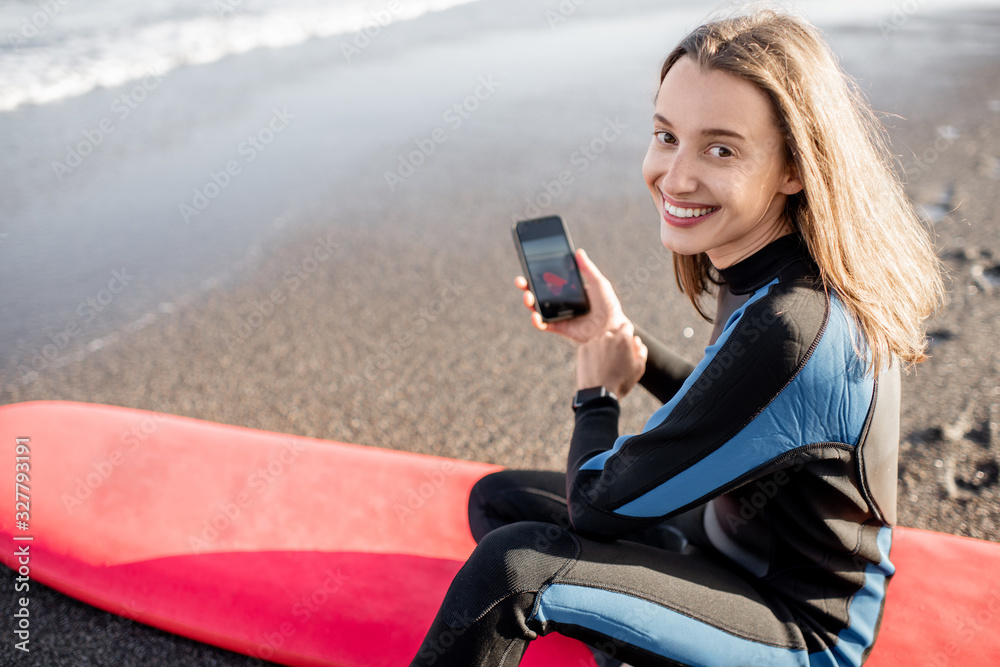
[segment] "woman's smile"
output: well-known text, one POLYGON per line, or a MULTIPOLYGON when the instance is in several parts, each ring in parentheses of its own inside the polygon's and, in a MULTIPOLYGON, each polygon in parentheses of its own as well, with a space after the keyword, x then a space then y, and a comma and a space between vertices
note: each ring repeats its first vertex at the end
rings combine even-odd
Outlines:
POLYGON ((718 211, 721 207, 702 203, 684 202, 676 200, 661 192, 663 219, 667 224, 677 227, 692 227, 699 224, 718 211))

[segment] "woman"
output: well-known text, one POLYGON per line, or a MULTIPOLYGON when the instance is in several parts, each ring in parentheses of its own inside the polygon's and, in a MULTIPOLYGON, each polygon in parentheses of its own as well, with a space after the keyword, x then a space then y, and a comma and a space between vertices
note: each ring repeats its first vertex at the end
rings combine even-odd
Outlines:
MULTIPOLYGON (((633 665, 861 665, 873 646, 890 577, 899 418, 899 366, 924 360, 923 322, 943 300, 939 264, 894 175, 871 113, 849 87, 818 31, 798 18, 766 11, 702 25, 680 43, 663 64, 643 174, 661 218, 661 242, 673 252, 677 283, 701 314, 700 296, 716 292, 715 326, 703 359, 692 367, 633 325, 623 312, 611 286, 582 251, 578 254, 593 312, 579 319, 545 325, 534 312, 534 325, 579 341, 575 427, 565 472, 503 471, 480 480, 470 497, 470 524, 479 545, 455 579, 412 665, 517 666, 531 638, 554 631, 580 639, 633 665), (664 402, 638 435, 617 436, 618 402, 638 381, 664 402)), ((517 278, 527 306, 534 305, 523 278, 517 278)))

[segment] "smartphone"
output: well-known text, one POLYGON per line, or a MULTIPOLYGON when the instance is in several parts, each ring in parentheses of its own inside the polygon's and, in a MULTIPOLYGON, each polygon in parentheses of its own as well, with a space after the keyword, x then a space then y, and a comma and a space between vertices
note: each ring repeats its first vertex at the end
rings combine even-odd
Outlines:
POLYGON ((589 305, 567 228, 559 215, 516 222, 512 229, 514 240, 525 276, 536 301, 535 307, 545 322, 552 322, 573 318, 589 312, 589 305))

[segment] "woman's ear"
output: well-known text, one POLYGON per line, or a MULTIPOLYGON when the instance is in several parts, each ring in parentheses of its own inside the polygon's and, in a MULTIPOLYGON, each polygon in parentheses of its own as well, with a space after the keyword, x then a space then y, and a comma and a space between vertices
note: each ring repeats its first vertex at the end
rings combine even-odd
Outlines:
POLYGON ((787 166, 783 182, 779 188, 779 192, 788 196, 796 194, 803 190, 804 187, 799 177, 797 168, 794 162, 790 161, 787 166))

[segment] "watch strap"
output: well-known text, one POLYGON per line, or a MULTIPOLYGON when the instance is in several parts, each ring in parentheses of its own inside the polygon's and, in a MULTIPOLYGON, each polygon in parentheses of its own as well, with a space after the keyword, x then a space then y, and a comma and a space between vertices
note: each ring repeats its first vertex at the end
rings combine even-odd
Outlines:
POLYGON ((591 401, 599 398, 608 397, 618 400, 614 393, 609 391, 603 386, 597 386, 578 390, 574 396, 572 404, 573 410, 576 411, 585 404, 591 401))

